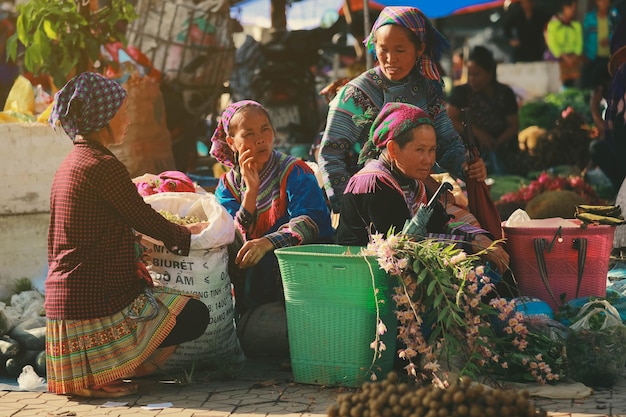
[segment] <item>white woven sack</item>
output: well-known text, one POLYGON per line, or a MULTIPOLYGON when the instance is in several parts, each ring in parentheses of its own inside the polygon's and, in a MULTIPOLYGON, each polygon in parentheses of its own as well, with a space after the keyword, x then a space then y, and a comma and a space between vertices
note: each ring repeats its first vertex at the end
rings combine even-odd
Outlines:
POLYGON ((160 193, 143 198, 156 210, 162 209, 182 217, 193 215, 209 222, 209 226, 198 235, 192 235, 191 249, 188 256, 179 256, 168 251, 160 241, 144 236, 141 242, 151 251, 152 263, 148 268, 156 285, 161 285, 198 295, 209 309, 209 324, 203 335, 195 340, 181 344, 165 365, 163 369, 179 369, 191 366, 203 367, 242 362, 245 358, 236 334, 231 282, 228 273, 228 256, 226 245, 234 240, 234 223, 232 218, 218 202, 213 194, 175 193, 160 193))

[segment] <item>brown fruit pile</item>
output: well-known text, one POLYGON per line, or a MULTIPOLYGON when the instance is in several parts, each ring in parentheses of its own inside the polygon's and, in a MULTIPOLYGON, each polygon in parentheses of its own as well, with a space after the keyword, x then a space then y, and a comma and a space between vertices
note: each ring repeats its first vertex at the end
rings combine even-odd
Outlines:
POLYGON ((391 372, 384 381, 376 382, 365 382, 358 392, 339 395, 337 404, 331 405, 327 411, 328 417, 520 417, 540 417, 547 416, 547 412, 537 410, 530 399, 527 391, 518 391, 486 388, 479 384, 472 384, 471 378, 463 378, 457 383, 445 389, 438 388, 434 385, 418 386, 398 381, 399 377, 396 372, 391 372))

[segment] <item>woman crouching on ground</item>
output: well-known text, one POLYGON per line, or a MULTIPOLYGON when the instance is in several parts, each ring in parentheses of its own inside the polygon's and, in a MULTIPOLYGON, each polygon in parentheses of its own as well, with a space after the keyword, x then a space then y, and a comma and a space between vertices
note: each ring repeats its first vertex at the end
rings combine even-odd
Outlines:
POLYGON ((124 142, 129 123, 127 94, 121 85, 98 74, 86 72, 74 77, 55 96, 55 103, 49 121, 53 127, 61 129, 72 139, 74 146, 56 173, 51 190, 48 254, 49 270, 45 285, 47 379, 49 392, 101 398, 114 398, 136 393, 138 385, 124 381, 129 377, 146 373, 163 363, 180 343, 202 336, 210 317, 206 306, 199 300, 165 287, 153 287, 146 270, 138 261, 135 246, 137 240, 136 231, 162 241, 171 252, 184 256, 188 255, 192 233, 196 234, 206 227, 206 222, 185 227, 170 222, 144 202, 125 167, 106 147, 124 142))
MULTIPOLYGON (((368 160, 364 167, 350 179, 342 200, 341 215, 337 232, 337 244, 366 246, 371 233, 385 234, 393 227, 397 233, 402 230, 406 220, 410 219, 415 215, 420 204, 427 204, 435 190, 428 190, 424 184, 435 161, 437 142, 432 119, 421 108, 405 103, 386 103, 375 119, 371 127, 368 141, 362 150, 361 157, 368 160)), ((448 201, 445 195, 441 202, 436 202, 433 213, 427 226, 428 237, 441 238, 467 244, 469 252, 475 253, 490 246, 493 242, 488 232, 481 228, 474 216, 466 210, 448 201)), ((502 275, 508 268, 509 256, 501 247, 496 245, 493 250, 488 251, 484 256, 502 275)))

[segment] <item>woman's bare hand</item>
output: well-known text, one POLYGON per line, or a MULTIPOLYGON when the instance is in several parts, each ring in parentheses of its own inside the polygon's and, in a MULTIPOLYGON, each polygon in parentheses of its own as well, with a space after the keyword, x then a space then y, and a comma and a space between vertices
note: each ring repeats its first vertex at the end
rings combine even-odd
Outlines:
POLYGON ((475 253, 485 249, 490 248, 482 256, 483 259, 487 261, 502 275, 508 269, 509 263, 509 254, 499 245, 492 245, 493 241, 483 234, 477 235, 472 243, 472 248, 475 253))
POLYGON ((240 170, 243 179, 248 189, 254 192, 258 192, 260 185, 260 180, 259 171, 257 165, 254 160, 253 154, 251 149, 245 149, 241 154, 239 158, 240 170))
POLYGON ((210 222, 199 222, 197 223, 193 223, 185 225, 191 233, 192 234, 199 234, 208 227, 209 223, 210 222))
POLYGON ((275 248, 269 239, 264 237, 262 238, 255 239, 245 242, 236 257, 235 262, 241 269, 249 268, 257 264, 263 257, 267 253, 275 248))
POLYGON ((465 172, 466 177, 471 178, 477 181, 482 182, 486 180, 487 176, 487 170, 483 158, 476 158, 471 164, 465 163, 463 165, 463 169, 465 172))

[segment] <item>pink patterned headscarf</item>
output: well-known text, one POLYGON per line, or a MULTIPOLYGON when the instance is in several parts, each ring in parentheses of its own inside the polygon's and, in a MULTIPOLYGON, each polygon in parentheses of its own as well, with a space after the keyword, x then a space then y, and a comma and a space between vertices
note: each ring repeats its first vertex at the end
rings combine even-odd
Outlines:
POLYGON ((398 7, 385 7, 376 20, 367 39, 364 42, 368 50, 376 59, 375 46, 375 41, 376 31, 381 27, 385 25, 392 24, 404 27, 414 33, 418 40, 425 45, 425 49, 421 59, 421 74, 428 79, 436 80, 440 80, 440 75, 436 66, 435 61, 440 60, 443 53, 451 47, 445 37, 436 29, 432 23, 423 13, 420 9, 413 7, 400 6, 398 7))
POLYGON ((386 148, 388 142, 398 137, 404 133, 416 127, 423 125, 427 125, 434 126, 434 122, 425 111, 418 107, 410 104, 397 102, 391 102, 385 104, 376 117, 371 127, 368 140, 364 145, 359 158, 359 163, 363 163, 367 160, 377 158, 381 151, 386 148))
POLYGON ((223 164, 230 167, 234 167, 236 163, 234 154, 227 142, 226 139, 229 134, 230 121, 237 111, 246 106, 255 106, 259 107, 269 114, 265 108, 258 102, 251 100, 243 100, 231 104, 224 110, 221 116, 216 129, 211 139, 212 145, 211 144, 210 154, 223 164))

